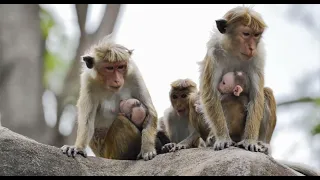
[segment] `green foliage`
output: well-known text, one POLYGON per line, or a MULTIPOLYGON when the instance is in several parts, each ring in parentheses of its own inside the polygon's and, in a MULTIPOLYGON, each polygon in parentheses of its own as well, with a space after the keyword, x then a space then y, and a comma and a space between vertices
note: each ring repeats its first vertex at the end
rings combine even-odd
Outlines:
POLYGON ((40 7, 40 25, 44 39, 46 40, 52 27, 56 26, 54 25, 56 24, 54 19, 50 13, 49 13, 44 9, 40 7))
MULTIPOLYGON (((49 36, 52 34, 56 35, 55 31, 51 31, 55 28, 59 28, 59 24, 55 21, 54 17, 45 9, 40 6, 40 14, 39 12, 40 20, 40 25, 42 32, 44 42, 44 56, 43 54, 44 62, 44 75, 43 79, 45 88, 46 87, 47 89, 50 83, 50 80, 52 76, 57 76, 56 71, 64 70, 66 65, 65 61, 63 61, 60 55, 60 54, 52 52, 48 47, 47 44, 49 40, 49 36)), ((60 39, 63 40, 58 42, 62 43, 65 42, 67 38, 63 37, 61 39, 59 35, 58 37, 60 41, 60 39)))
POLYGON ((319 134, 320 132, 320 124, 319 124, 313 128, 312 133, 314 135, 319 134))

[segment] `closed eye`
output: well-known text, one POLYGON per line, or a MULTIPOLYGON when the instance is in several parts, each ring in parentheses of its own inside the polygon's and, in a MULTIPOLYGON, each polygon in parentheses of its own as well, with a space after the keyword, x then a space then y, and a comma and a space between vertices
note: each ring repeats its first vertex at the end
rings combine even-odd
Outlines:
POLYGON ((177 96, 175 95, 172 96, 173 99, 177 99, 177 96))

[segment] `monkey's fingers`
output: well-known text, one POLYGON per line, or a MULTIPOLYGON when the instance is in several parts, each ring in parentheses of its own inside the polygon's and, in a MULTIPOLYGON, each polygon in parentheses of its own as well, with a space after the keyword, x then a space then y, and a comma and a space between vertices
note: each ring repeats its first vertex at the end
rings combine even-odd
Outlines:
POLYGON ((70 146, 66 145, 62 146, 60 149, 62 150, 63 154, 66 154, 69 149, 70 146))
POLYGON ((144 160, 147 161, 152 159, 157 155, 156 151, 153 151, 145 153, 142 155, 144 160))
POLYGON ((231 140, 217 140, 214 144, 214 150, 222 150, 226 148, 228 148, 232 146, 234 146, 235 143, 230 139, 231 140))
POLYGON ((142 152, 140 152, 137 156, 136 160, 138 160, 142 158, 142 152))
POLYGON ((165 144, 162 148, 162 152, 170 152, 170 150, 174 148, 176 145, 176 143, 169 143, 165 144))

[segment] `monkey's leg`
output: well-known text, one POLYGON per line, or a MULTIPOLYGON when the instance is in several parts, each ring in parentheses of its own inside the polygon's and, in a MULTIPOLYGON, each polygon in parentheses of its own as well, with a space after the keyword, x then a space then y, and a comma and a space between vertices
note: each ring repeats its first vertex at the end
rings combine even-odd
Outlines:
POLYGON ((102 157, 110 159, 131 160, 136 160, 136 158, 140 151, 141 145, 141 133, 137 128, 130 120, 123 116, 119 115, 113 123, 110 128, 106 136, 104 143, 103 155, 102 157))
POLYGON ((267 154, 271 154, 271 150, 269 146, 276 124, 277 119, 276 112, 276 102, 274 97, 273 92, 270 88, 266 87, 264 89, 265 102, 264 105, 264 112, 262 122, 260 126, 259 139, 261 145, 264 146, 264 150, 263 152, 267 154))

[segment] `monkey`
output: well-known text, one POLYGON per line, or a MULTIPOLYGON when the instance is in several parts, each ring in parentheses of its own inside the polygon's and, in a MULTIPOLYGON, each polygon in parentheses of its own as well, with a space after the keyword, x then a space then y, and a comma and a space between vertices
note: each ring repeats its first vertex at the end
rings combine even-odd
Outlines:
POLYGON ((221 150, 233 146, 238 146, 250 151, 261 152, 265 146, 260 143, 263 142, 269 145, 276 123, 276 104, 272 89, 264 86, 264 77, 265 51, 263 43, 261 39, 263 33, 267 26, 259 13, 248 7, 235 7, 227 12, 222 19, 216 20, 217 31, 216 28, 207 44, 207 52, 205 58, 200 63, 200 99, 203 109, 205 119, 213 130, 215 141, 213 147, 214 150, 221 150), (218 84, 221 80, 222 75, 231 71, 241 71, 246 73, 250 82, 248 95, 249 99, 247 106, 247 112, 244 131, 240 141, 236 143, 231 139, 225 116, 223 110, 220 99, 220 95, 217 88, 218 84))
POLYGON ((120 101, 120 113, 132 121, 135 126, 139 129, 143 128, 142 127, 142 124, 146 116, 146 112, 147 110, 145 106, 139 100, 135 99, 126 99, 128 100, 124 100, 120 101))
POLYGON ((180 79, 176 80, 171 83, 171 88, 169 94, 171 106, 165 110, 164 115, 159 119, 158 126, 158 134, 161 133, 161 135, 166 135, 166 136, 170 142, 163 145, 162 150, 164 152, 173 152, 177 150, 196 147, 204 147, 204 143, 200 136, 195 136, 193 132, 196 132, 190 124, 189 121, 189 94, 198 91, 196 83, 191 80, 187 78, 188 79, 180 79), (187 138, 189 137, 195 137, 193 138, 187 138))
MULTIPOLYGON (((272 89, 264 86, 265 51, 263 42, 261 38, 267 26, 260 14, 251 8, 242 6, 238 6, 229 10, 221 19, 216 20, 216 28, 213 33, 207 44, 207 51, 203 60, 198 63, 200 73, 199 82, 199 86, 201 110, 204 116, 204 120, 208 123, 211 133, 207 141, 213 142, 213 150, 222 150, 231 146, 237 146, 249 151, 258 152, 262 152, 270 155, 270 148, 268 148, 277 122, 276 109, 276 101, 274 97, 272 89), (248 103, 246 107, 247 112, 246 115, 244 131, 240 142, 235 143, 230 136, 220 97, 220 93, 217 87, 224 73, 231 71, 241 71, 246 73, 249 80, 248 103)), ((279 162, 303 174, 313 176, 319 176, 318 172, 302 165, 292 165, 292 163, 284 161, 279 162)))
POLYGON ((157 118, 157 114, 150 95, 139 69, 132 59, 132 54, 133 50, 130 50, 124 46, 116 43, 112 41, 111 35, 109 35, 89 48, 81 58, 83 63, 83 67, 80 77, 80 91, 79 98, 77 102, 78 116, 78 124, 76 140, 74 146, 66 145, 60 147, 63 153, 73 157, 77 154, 87 157, 85 149, 88 144, 96 156, 111 159, 124 159, 129 160, 138 159, 151 160, 157 155, 155 143, 156 139, 157 118), (146 107, 146 118, 138 122, 143 122, 141 132, 134 124, 131 120, 121 114, 119 110, 120 101, 134 98, 146 107))
POLYGON ((245 127, 246 111, 246 107, 249 101, 248 93, 249 93, 248 86, 249 88, 249 82, 246 73, 240 71, 236 72, 229 72, 223 75, 222 79, 218 85, 218 91, 222 94, 220 99, 225 118, 226 118, 228 128, 231 139, 235 142, 240 142, 245 127))

